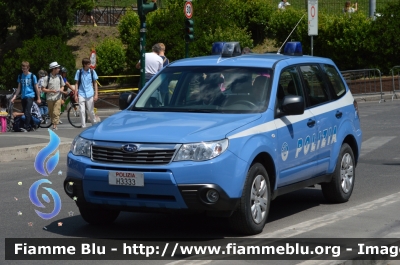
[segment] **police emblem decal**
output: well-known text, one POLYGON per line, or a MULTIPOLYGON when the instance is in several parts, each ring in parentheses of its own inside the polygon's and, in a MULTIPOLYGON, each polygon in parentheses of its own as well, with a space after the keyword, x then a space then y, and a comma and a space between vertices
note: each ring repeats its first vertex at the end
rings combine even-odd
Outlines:
POLYGON ((285 141, 282 145, 281 152, 281 156, 283 161, 286 161, 288 156, 289 150, 288 145, 285 141))

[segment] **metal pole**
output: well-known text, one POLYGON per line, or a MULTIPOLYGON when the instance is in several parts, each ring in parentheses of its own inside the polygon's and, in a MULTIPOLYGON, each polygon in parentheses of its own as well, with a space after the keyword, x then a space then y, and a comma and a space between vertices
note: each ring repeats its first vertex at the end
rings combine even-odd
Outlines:
POLYGON ((311 35, 311 56, 313 56, 313 35, 311 35))
POLYGON ((189 42, 186 42, 185 45, 185 58, 189 58, 189 42))
POLYGON ((144 86, 146 82, 145 77, 146 77, 145 72, 145 59, 146 47, 145 49, 146 43, 146 17, 144 16, 140 16, 140 62, 141 67, 140 70, 140 88, 138 89, 142 89, 144 86))
POLYGON ((369 17, 373 18, 374 20, 375 18, 376 4, 376 0, 369 0, 369 17))

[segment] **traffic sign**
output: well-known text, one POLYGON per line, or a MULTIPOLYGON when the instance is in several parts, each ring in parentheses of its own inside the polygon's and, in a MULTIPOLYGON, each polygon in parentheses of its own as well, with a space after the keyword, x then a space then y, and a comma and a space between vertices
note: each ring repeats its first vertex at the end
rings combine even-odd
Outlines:
POLYGON ((308 34, 309 36, 314 35, 318 35, 318 0, 308 0, 308 34))
POLYGON ((93 49, 91 53, 89 58, 90 60, 90 66, 88 66, 92 69, 95 69, 96 67, 96 62, 97 60, 96 55, 96 51, 93 49))
POLYGON ((192 2, 188 1, 186 2, 185 3, 184 8, 184 12, 187 19, 191 19, 193 15, 193 7, 192 2))

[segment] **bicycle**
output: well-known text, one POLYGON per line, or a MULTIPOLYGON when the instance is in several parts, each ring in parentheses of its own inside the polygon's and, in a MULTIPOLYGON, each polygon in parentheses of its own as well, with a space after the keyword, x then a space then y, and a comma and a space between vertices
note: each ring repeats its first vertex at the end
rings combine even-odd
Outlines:
MULTIPOLYGON (((60 116, 64 111, 64 110, 68 108, 67 115, 68 120, 71 125, 76 128, 81 128, 82 126, 81 117, 81 113, 79 108, 79 104, 71 102, 71 98, 73 95, 73 93, 70 93, 65 100, 64 104, 61 105, 61 112, 60 116)), ((43 123, 39 126, 42 128, 49 128, 51 125, 50 115, 46 114, 47 115, 42 115, 43 121, 43 123)), ((88 110, 85 104, 85 117, 86 123, 89 122, 88 115, 88 110)), ((97 113, 97 109, 95 107, 94 111, 95 115, 97 113)))
MULTIPOLYGON (((61 104, 60 118, 66 109, 68 109, 68 113, 69 113, 71 108, 75 108, 73 109, 79 108, 77 103, 72 103, 71 100, 71 96, 73 96, 74 95, 70 93, 65 99, 63 104, 61 104)), ((43 115, 42 116, 43 121, 40 125, 41 128, 49 128, 52 124, 51 119, 49 114, 45 114, 43 115)), ((77 127, 75 126, 70 122, 72 126, 77 127)), ((69 117, 68 120, 70 120, 69 117)))

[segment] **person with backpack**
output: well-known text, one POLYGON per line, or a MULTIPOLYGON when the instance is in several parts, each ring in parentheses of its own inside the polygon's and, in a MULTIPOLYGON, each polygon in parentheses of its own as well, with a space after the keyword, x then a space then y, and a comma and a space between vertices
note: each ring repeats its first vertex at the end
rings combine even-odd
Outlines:
POLYGON ((40 93, 41 104, 39 105, 40 111, 42 116, 48 114, 48 106, 46 100, 46 93, 41 89, 45 88, 43 85, 45 77, 46 79, 47 77, 48 73, 44 70, 40 70, 38 73, 39 78, 38 82, 38 86, 40 93))
POLYGON ((52 130, 57 130, 57 126, 59 123, 59 119, 61 108, 62 94, 68 94, 64 90, 65 83, 62 78, 59 74, 60 70, 60 66, 57 62, 53 62, 48 66, 51 71, 48 77, 44 79, 44 83, 43 84, 44 88, 42 90, 46 93, 46 100, 48 105, 50 117, 53 126, 52 130))
POLYGON ((30 67, 29 62, 25 61, 21 62, 22 73, 18 77, 17 81, 18 83, 18 87, 15 94, 11 100, 12 104, 21 91, 21 103, 23 112, 26 117, 24 127, 23 129, 27 131, 31 131, 31 121, 32 117, 31 114, 31 110, 34 100, 39 104, 41 103, 40 94, 37 84, 37 79, 35 75, 29 71, 30 67))
POLYGON ((82 58, 82 68, 78 70, 75 75, 75 79, 76 83, 75 87, 76 89, 75 97, 75 101, 79 102, 79 106, 80 110, 82 128, 86 128, 85 111, 85 105, 88 110, 90 119, 92 121, 92 125, 96 123, 96 120, 94 112, 94 103, 98 98, 98 88, 96 80, 98 79, 97 74, 94 69, 90 69, 90 58, 82 58))

